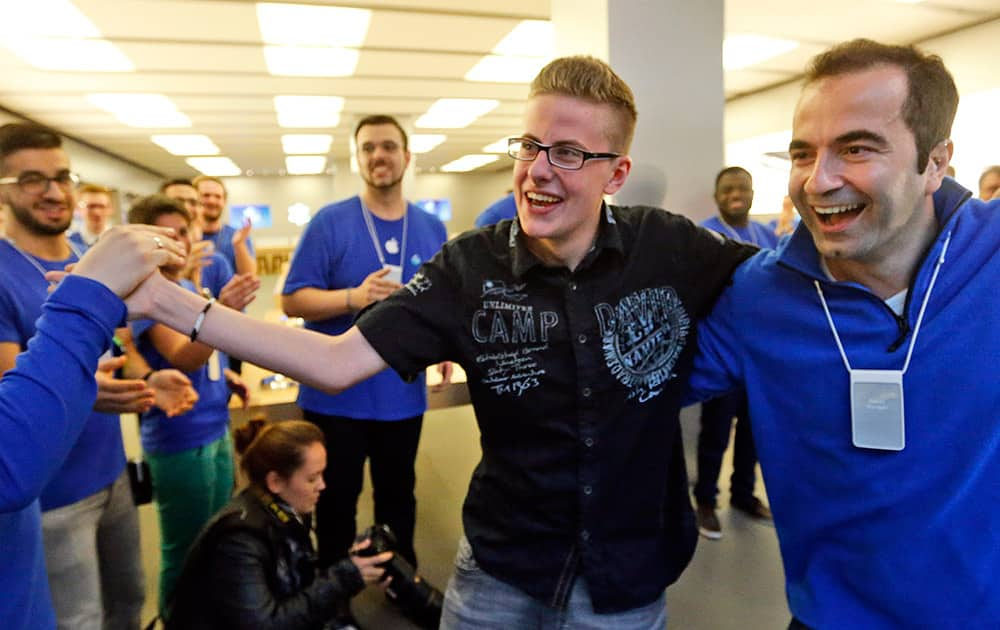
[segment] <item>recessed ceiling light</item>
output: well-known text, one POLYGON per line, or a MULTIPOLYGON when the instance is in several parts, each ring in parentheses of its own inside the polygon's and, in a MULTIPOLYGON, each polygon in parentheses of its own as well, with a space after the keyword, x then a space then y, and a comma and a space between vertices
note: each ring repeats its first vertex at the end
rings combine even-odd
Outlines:
POLYGON ((91 72, 130 72, 136 69, 132 61, 116 46, 107 40, 99 39, 68 39, 43 37, 35 38, 14 38, 5 38, 4 45, 16 55, 34 67, 45 70, 91 72))
POLYGON ((365 9, 279 3, 257 3, 256 8, 259 29, 264 43, 273 44, 360 47, 364 41, 369 27, 372 11, 365 9))
POLYGON ((151 136, 152 142, 160 146, 173 155, 185 156, 216 155, 221 152, 219 147, 213 143, 208 136, 199 134, 158 134, 151 136))
POLYGON ((341 77, 353 75, 358 62, 359 50, 331 47, 271 46, 264 46, 265 61, 270 75, 285 76, 341 77))
POLYGON ((438 100, 429 108, 427 112, 415 121, 414 126, 418 128, 462 128, 468 126, 477 119, 496 108, 499 104, 498 100, 481 99, 444 98, 438 100))
POLYGON ((281 136, 281 140, 284 154, 327 154, 333 141, 333 136, 329 134, 286 134, 281 136))
POLYGON ((530 83, 547 62, 548 58, 488 55, 484 57, 471 69, 464 76, 465 80, 481 82, 516 83, 530 83))
POLYGON ((413 153, 419 154, 429 152, 441 144, 446 140, 447 136, 443 134, 414 134, 409 137, 409 150, 413 153))
POLYGON ((97 93, 87 95, 87 99, 96 106, 116 116, 122 123, 132 127, 159 128, 189 127, 193 125, 189 118, 177 109, 176 105, 168 98, 161 94, 137 93, 97 93))
POLYGON ((725 70, 737 70, 758 64, 793 50, 799 46, 799 42, 792 40, 781 39, 753 34, 739 34, 726 37, 723 44, 723 66, 725 70))
POLYGON ((191 157, 186 159, 187 163, 205 175, 214 176, 238 176, 242 174, 242 170, 229 157, 191 157))
POLYGON ((319 174, 323 173, 326 167, 327 158, 325 156, 307 155, 290 155, 285 157, 285 161, 287 173, 291 175, 300 175, 319 174))
POLYGON ((491 153, 506 154, 508 150, 508 137, 503 137, 492 143, 485 146, 481 149, 483 153, 491 153))
POLYGON ((69 0, 32 0, 4 2, 3 13, 4 28, 7 33, 14 33, 20 36, 41 36, 87 38, 97 38, 102 36, 94 23, 88 18, 69 0))
POLYGON ((525 20, 520 23, 491 50, 495 53, 501 55, 552 58, 555 54, 554 24, 550 21, 533 20, 525 20))
POLYGON ((496 155, 469 154, 459 158, 442 166, 440 170, 446 172, 465 172, 473 170, 494 162, 500 158, 496 155))
POLYGON ((344 105, 344 99, 340 97, 316 96, 282 96, 274 96, 275 108, 277 112, 279 126, 285 127, 336 127, 339 123, 341 111, 344 105))

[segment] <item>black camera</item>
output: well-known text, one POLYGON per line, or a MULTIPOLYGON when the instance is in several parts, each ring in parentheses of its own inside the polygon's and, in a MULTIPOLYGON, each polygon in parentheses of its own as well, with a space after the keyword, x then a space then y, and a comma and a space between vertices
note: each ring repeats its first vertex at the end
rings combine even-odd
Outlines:
MULTIPOLYGON (((443 594, 418 574, 410 563, 396 552, 392 558, 379 566, 385 569, 384 579, 392 577, 392 581, 385 591, 387 596, 402 612, 406 617, 421 627, 433 630, 438 628, 442 612, 443 594)), ((390 527, 383 524, 376 524, 366 530, 356 538, 358 543, 370 538, 371 545, 354 553, 366 557, 377 555, 389 551, 395 552, 398 542, 390 527)))

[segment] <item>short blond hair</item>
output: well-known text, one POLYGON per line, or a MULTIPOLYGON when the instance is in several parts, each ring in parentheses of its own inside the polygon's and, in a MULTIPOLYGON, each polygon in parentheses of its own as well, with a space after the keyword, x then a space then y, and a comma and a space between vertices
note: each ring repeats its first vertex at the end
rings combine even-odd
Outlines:
POLYGON ((609 105, 615 111, 618 124, 606 131, 613 150, 628 153, 634 134, 637 118, 637 111, 633 92, 624 80, 614 72, 608 64, 594 57, 581 55, 558 58, 546 65, 535 78, 530 87, 529 98, 545 95, 562 95, 581 99, 592 103, 609 105))
POLYGON ((223 181, 218 177, 206 175, 200 175, 191 180, 191 185, 197 190, 199 187, 200 183, 207 181, 211 181, 219 184, 222 188, 226 197, 228 197, 228 191, 223 181))
POLYGON ((77 194, 88 193, 111 195, 112 189, 101 185, 90 183, 83 183, 77 189, 77 194))

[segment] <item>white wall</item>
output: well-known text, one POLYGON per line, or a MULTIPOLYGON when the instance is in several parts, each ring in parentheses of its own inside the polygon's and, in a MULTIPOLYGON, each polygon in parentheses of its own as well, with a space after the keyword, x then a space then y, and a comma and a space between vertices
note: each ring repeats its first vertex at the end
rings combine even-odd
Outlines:
MULTIPOLYGON (((337 163, 334 175, 267 177, 238 177, 225 179, 230 204, 261 204, 270 206, 273 222, 272 228, 254 228, 254 242, 269 244, 291 244, 302 230, 287 220, 287 207, 294 203, 305 203, 313 213, 325 205, 360 193, 362 182, 360 176, 350 171, 346 163, 337 163)), ((410 177, 404 182, 404 194, 408 199, 447 198, 452 202, 453 218, 446 223, 450 235, 472 228, 475 216, 494 201, 505 194, 511 186, 511 171, 496 173, 420 174, 410 177)))
MULTIPOLYGON (((962 98, 952 135, 955 146, 954 165, 960 183, 977 193, 979 175, 987 165, 1000 163, 1000 127, 997 123, 997 113, 1000 109, 1000 75, 992 61, 1000 56, 1000 19, 982 25, 920 43, 921 48, 940 55, 953 75, 962 98)), ((793 112, 801 87, 798 82, 731 101, 726 106, 725 121, 726 163, 747 167, 754 176, 755 190, 754 213, 776 212, 787 189, 788 162, 763 156, 764 152, 787 150, 793 112)))

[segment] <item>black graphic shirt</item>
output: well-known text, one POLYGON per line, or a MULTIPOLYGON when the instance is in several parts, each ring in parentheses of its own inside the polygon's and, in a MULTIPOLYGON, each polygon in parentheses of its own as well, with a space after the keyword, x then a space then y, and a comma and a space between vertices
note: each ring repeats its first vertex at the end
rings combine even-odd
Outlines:
POLYGON ((595 245, 575 271, 545 266, 526 248, 516 219, 466 234, 448 243, 405 287, 365 313, 357 322, 361 332, 386 362, 407 379, 440 360, 454 360, 464 367, 481 434, 482 459, 474 472, 463 511, 464 528, 478 563, 487 573, 557 607, 564 604, 575 575, 584 574, 597 612, 621 611, 652 602, 679 574, 690 558, 695 536, 677 418, 685 382, 692 366, 696 320, 706 315, 738 264, 756 250, 720 238, 683 218, 655 208, 606 206, 595 245))

